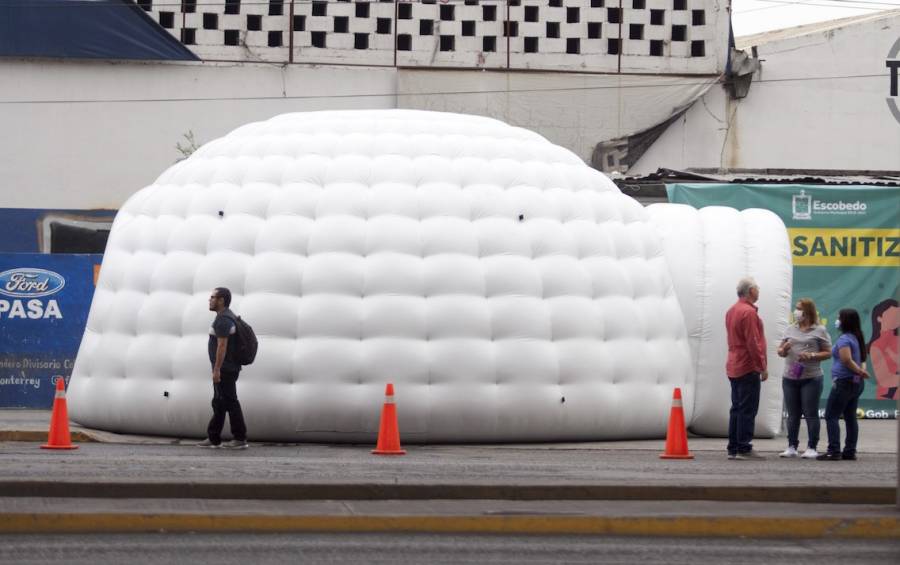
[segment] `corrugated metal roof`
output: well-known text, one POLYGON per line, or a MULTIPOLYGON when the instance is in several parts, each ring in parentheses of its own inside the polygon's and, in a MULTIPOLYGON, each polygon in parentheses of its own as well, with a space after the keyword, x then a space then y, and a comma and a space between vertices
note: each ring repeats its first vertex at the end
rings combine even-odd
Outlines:
POLYGON ((841 28, 870 21, 888 18, 900 18, 900 9, 892 9, 874 13, 809 24, 738 37, 735 38, 735 45, 737 49, 743 49, 768 43, 841 28))
POLYGON ((805 184, 838 185, 900 186, 900 171, 853 171, 833 170, 829 171, 813 170, 770 169, 760 170, 731 170, 691 169, 684 171, 660 168, 654 173, 639 177, 627 177, 623 180, 627 183, 645 183, 687 181, 714 182, 744 184, 805 184))

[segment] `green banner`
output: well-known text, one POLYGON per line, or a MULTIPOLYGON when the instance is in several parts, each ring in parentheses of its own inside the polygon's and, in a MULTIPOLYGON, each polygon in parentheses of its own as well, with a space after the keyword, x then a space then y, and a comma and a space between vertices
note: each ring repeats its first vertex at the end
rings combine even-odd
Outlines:
MULTIPOLYGON (((860 415, 869 418, 897 418, 898 374, 898 328, 900 317, 897 298, 900 287, 900 188, 868 186, 845 187, 804 185, 678 184, 667 185, 669 202, 687 204, 697 208, 713 205, 729 206, 737 209, 756 208, 768 209, 780 216, 788 229, 793 258, 793 300, 808 296, 816 302, 823 323, 836 340, 837 333, 833 323, 841 308, 855 308, 860 314, 869 352, 867 368, 871 375, 860 401, 860 415)), ((823 369, 829 376, 831 360, 823 362, 823 369)), ((823 409, 830 381, 826 378, 826 389, 821 405, 823 409)))

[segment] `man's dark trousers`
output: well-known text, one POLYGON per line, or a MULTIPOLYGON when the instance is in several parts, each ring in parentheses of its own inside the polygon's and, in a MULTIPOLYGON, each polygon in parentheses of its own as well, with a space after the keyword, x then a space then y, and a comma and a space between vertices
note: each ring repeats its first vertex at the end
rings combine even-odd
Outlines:
POLYGON ((233 438, 237 440, 246 440, 246 428, 240 404, 237 395, 236 384, 239 374, 238 372, 227 372, 223 370, 220 374, 220 383, 213 383, 214 393, 212 401, 213 415, 208 426, 208 438, 214 444, 219 444, 221 440, 221 434, 227 413, 233 438))
POLYGON ((761 386, 760 372, 751 372, 736 378, 730 378, 731 390, 731 404, 728 433, 729 439, 727 447, 728 453, 732 455, 740 453, 746 453, 752 451, 752 441, 754 433, 755 420, 758 410, 761 386))

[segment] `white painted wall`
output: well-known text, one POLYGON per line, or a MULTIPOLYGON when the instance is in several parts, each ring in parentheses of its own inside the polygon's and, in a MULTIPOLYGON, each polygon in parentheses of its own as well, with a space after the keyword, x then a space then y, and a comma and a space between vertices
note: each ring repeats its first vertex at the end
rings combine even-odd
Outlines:
POLYGON ((676 123, 671 126, 628 173, 645 174, 662 167, 680 169, 691 167, 716 168, 761 168, 891 170, 900 169, 900 125, 888 107, 890 77, 886 63, 890 50, 900 38, 900 13, 852 25, 758 45, 758 55, 764 61, 745 99, 732 101, 722 87, 713 87, 676 123))
POLYGON ((147 185, 182 156, 175 148, 189 130, 200 144, 222 136, 241 125, 291 111, 361 108, 395 108, 395 69, 199 63, 157 64, 61 61, 4 61, 0 63, 0 121, 4 134, 0 139, 0 207, 29 208, 118 208, 132 194, 147 185))
POLYGON ((57 61, 0 61, 0 106, 0 121, 8 134, 0 139, 0 208, 119 208, 129 195, 150 184, 180 156, 175 144, 185 144, 184 134, 190 131, 201 144, 222 136, 241 125, 289 112, 328 109, 364 109, 401 108, 434 110, 490 116, 536 132, 574 152, 588 163, 597 142, 635 133, 659 123, 704 92, 715 79, 711 77, 692 77, 578 74, 574 73, 429 70, 367 67, 205 63, 128 63, 57 61))

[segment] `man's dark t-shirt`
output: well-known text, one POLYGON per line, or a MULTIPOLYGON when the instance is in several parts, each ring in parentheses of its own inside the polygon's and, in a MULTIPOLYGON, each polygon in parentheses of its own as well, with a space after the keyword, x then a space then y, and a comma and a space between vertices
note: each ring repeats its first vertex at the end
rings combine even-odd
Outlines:
POLYGON ((209 331, 208 351, 211 365, 214 367, 217 347, 217 337, 228 337, 228 343, 225 358, 222 365, 222 371, 231 372, 240 372, 241 366, 233 360, 233 353, 235 349, 235 337, 236 329, 234 319, 235 316, 230 309, 225 309, 215 317, 209 331))

